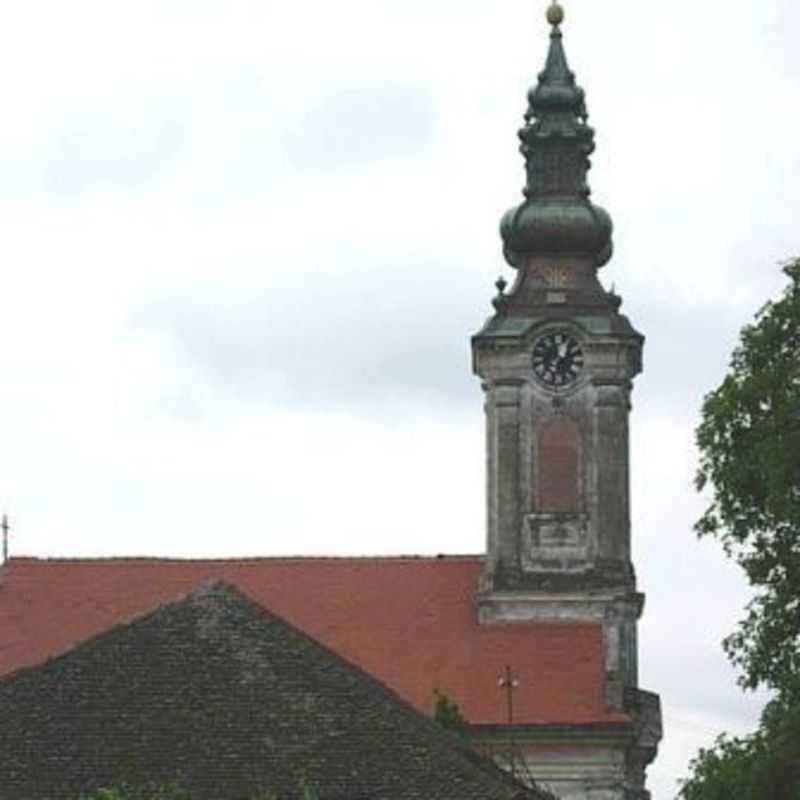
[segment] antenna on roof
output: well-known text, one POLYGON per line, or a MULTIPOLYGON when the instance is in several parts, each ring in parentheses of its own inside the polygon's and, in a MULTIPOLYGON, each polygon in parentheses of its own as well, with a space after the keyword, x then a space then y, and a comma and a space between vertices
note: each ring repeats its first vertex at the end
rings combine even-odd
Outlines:
POLYGON ((10 527, 7 514, 3 514, 0 524, 0 529, 2 532, 2 553, 3 563, 8 562, 8 555, 9 535, 10 527))
POLYGON ((507 700, 507 716, 509 725, 513 724, 513 690, 519 686, 519 682, 517 678, 513 677, 512 669, 510 665, 506 666, 505 674, 498 679, 498 686, 506 690, 507 700))
MULTIPOLYGON (((514 719, 513 694, 514 690, 520 686, 520 681, 514 676, 511 665, 506 665, 505 674, 498 678, 498 687, 506 691, 507 709, 507 721, 509 728, 509 770, 513 778, 535 790, 543 790, 531 772, 528 762, 524 755, 517 752, 513 723, 514 719)), ((543 796, 555 800, 555 796, 545 788, 542 792, 543 796)))
POLYGON ((519 685, 519 680, 513 676, 511 665, 506 665, 505 674, 498 679, 498 687, 506 691, 507 703, 507 718, 509 727, 510 745, 510 752, 509 759, 512 778, 516 778, 515 759, 515 751, 513 729, 513 697, 513 692, 519 685))

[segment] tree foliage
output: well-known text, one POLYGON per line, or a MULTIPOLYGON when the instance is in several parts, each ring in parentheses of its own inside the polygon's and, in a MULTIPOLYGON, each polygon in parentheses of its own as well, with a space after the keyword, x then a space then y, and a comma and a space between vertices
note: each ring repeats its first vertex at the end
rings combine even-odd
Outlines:
POLYGON ((682 782, 679 797, 683 800, 800 800, 800 703, 796 695, 786 690, 765 707, 758 730, 750 736, 739 738, 720 735, 711 749, 702 749, 690 765, 691 777, 682 782))
POLYGON ((175 781, 168 784, 149 783, 145 785, 133 786, 127 783, 123 783, 108 787, 99 788, 87 796, 82 797, 81 800, 191 800, 190 794, 175 781))
POLYGON ((756 593, 739 628, 724 643, 730 659, 742 669, 741 683, 748 688, 764 685, 778 689, 800 672, 800 259, 783 267, 790 282, 779 299, 769 302, 757 313, 754 323, 743 329, 724 382, 705 398, 696 435, 701 458, 696 482, 698 489, 711 488, 714 499, 697 524, 698 534, 718 537, 729 555, 741 565, 756 593))
POLYGON ((716 740, 713 747, 709 749, 702 748, 690 764, 691 777, 682 782, 679 797, 685 800, 728 800, 733 797, 742 800, 754 800, 749 781, 756 755, 756 744, 753 738, 733 738, 723 733, 716 740))
POLYGON ((775 691, 774 699, 764 708, 758 730, 748 737, 719 736, 712 748, 701 750, 690 766, 690 777, 682 782, 679 797, 686 800, 800 800, 800 259, 783 267, 790 281, 780 297, 761 308, 752 324, 743 329, 723 383, 705 397, 697 435, 700 462, 696 482, 699 491, 710 487, 713 500, 695 527, 700 536, 710 535, 720 540, 727 555, 739 562, 756 593, 736 631, 723 642, 728 656, 742 671, 740 682, 744 688, 769 687, 775 691))
POLYGON ((434 700, 434 720, 443 727, 454 732, 464 739, 466 737, 467 727, 467 723, 460 709, 459 705, 442 690, 436 688, 433 690, 434 700))
MULTIPOLYGON (((172 782, 167 784, 155 783, 134 786, 124 783, 109 787, 99 788, 88 795, 83 796, 80 800, 192 800, 192 794, 181 786, 179 782, 172 782)), ((302 776, 298 783, 297 793, 290 800, 320 800, 315 785, 302 776)), ((278 795, 268 790, 262 790, 251 796, 249 800, 282 800, 278 795)))

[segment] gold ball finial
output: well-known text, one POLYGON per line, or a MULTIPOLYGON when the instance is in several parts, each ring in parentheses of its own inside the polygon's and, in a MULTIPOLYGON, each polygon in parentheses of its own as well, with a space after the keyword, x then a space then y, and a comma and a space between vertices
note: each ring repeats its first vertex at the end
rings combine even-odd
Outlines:
POLYGON ((564 16, 564 11, 562 6, 558 2, 558 0, 553 0, 547 11, 547 21, 553 26, 558 26, 563 22, 564 16))

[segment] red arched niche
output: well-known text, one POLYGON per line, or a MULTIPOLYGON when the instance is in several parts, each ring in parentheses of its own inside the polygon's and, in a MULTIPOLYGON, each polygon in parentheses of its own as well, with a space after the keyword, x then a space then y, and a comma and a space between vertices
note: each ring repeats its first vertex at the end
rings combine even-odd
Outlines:
POLYGON ((550 419, 539 428, 538 439, 537 501, 538 510, 542 512, 574 512, 578 510, 579 496, 579 431, 576 422, 569 417, 559 416, 550 419))

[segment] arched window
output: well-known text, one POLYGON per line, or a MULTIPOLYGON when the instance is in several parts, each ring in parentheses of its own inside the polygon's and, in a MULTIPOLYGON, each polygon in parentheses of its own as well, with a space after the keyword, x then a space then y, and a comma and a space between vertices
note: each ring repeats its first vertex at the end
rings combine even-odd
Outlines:
POLYGON ((578 510, 579 496, 579 431, 576 422, 569 417, 559 416, 550 419, 541 426, 538 433, 537 494, 537 509, 542 512, 574 512, 578 510))

